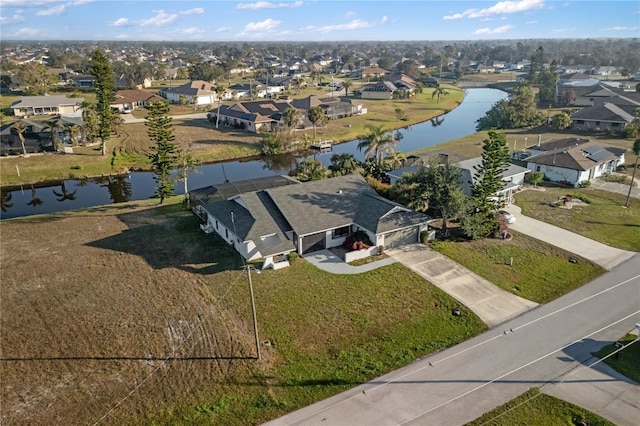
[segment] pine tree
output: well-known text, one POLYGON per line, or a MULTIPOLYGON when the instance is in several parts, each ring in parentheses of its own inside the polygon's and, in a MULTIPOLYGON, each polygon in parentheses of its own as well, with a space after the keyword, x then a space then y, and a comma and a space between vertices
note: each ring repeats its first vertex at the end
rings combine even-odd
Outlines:
POLYGON ((155 101, 149 107, 149 114, 146 119, 147 133, 150 140, 156 144, 152 149, 154 152, 148 156, 153 166, 154 178, 157 184, 154 196, 160 199, 160 204, 162 204, 165 198, 172 195, 174 187, 171 177, 171 173, 176 163, 177 158, 173 125, 172 118, 168 116, 169 108, 169 104, 165 102, 155 101))
POLYGON ((504 187, 503 176, 509 165, 509 153, 505 135, 492 130, 488 132, 489 138, 483 141, 482 156, 482 160, 480 164, 475 167, 475 173, 476 181, 472 188, 472 196, 475 202, 475 206, 481 210, 486 212, 496 208, 497 204, 493 197, 504 187))
POLYGON ((96 109, 99 120, 98 130, 102 146, 102 156, 107 154, 106 144, 111 135, 112 117, 111 104, 115 99, 115 78, 111 64, 105 53, 98 49, 93 52, 91 56, 92 65, 90 69, 90 74, 94 76, 95 80, 96 96, 96 109))

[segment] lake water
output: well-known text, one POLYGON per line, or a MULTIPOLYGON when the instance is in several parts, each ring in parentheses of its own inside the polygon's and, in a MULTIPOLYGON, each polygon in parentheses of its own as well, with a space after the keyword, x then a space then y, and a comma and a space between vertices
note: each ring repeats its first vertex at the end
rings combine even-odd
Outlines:
MULTIPOLYGON (((149 199, 154 193, 155 184, 152 172, 133 172, 128 175, 63 181, 34 185, 27 185, 2 191, 2 219, 38 214, 58 212, 127 201, 149 199)), ((397 148, 401 152, 407 153, 475 133, 476 120, 485 114, 495 102, 506 97, 506 93, 495 89, 478 88, 466 90, 465 98, 460 106, 443 116, 399 130, 402 136, 397 148)), ((279 174, 288 174, 303 156, 286 155, 273 158, 240 160, 199 166, 197 170, 189 175, 189 190, 223 182, 226 177, 230 182, 279 174)), ((363 153, 357 150, 358 140, 333 146, 332 152, 325 154, 316 154, 315 158, 329 166, 331 154, 341 152, 351 153, 360 160, 364 159, 363 153)), ((175 194, 184 194, 182 183, 177 183, 175 194)))

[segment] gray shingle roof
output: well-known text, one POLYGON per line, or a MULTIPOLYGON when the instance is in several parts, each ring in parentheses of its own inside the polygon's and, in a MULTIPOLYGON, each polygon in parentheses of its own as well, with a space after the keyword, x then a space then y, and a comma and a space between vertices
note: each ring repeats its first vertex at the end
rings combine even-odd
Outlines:
POLYGON ((620 156, 619 150, 610 150, 602 147, 594 143, 588 143, 575 146, 568 148, 561 148, 529 157, 525 161, 535 164, 549 165, 573 170, 586 171, 600 164, 605 163, 620 156))
POLYGON ((30 108, 49 107, 70 106, 77 105, 84 102, 85 98, 69 98, 65 96, 53 96, 46 95, 42 96, 24 96, 21 100, 14 102, 11 106, 12 109, 19 108, 30 108))

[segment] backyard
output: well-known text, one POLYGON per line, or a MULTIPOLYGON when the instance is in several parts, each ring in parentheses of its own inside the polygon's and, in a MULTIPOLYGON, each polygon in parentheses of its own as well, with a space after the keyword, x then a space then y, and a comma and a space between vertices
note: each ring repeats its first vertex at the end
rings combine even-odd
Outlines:
POLYGON ((2 222, 0 327, 2 332, 2 424, 59 425, 71 419, 80 424, 257 424, 336 393, 408 363, 425 354, 450 346, 486 330, 486 326, 466 308, 460 317, 451 314, 459 303, 398 263, 359 275, 330 275, 300 259, 288 269, 252 274, 262 355, 262 360, 256 361, 246 275, 236 252, 216 236, 201 233, 198 219, 180 207, 178 196, 160 208, 155 201, 134 202, 65 213, 8 220, 2 222))

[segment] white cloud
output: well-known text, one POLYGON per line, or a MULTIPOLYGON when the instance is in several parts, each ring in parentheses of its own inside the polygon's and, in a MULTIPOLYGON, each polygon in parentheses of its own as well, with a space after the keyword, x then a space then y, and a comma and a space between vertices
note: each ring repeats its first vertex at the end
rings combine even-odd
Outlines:
POLYGON ((236 8, 241 9, 256 10, 265 9, 288 8, 299 7, 303 5, 302 1, 289 2, 285 3, 286 2, 275 3, 264 1, 258 1, 253 3, 238 3, 236 8))
POLYGON ((266 31, 271 30, 275 28, 281 24, 281 21, 273 20, 269 18, 263 21, 254 23, 252 22, 246 25, 244 31, 252 32, 261 31, 266 31))
POLYGON ((510 25, 506 25, 504 26, 498 27, 494 29, 486 28, 482 28, 475 31, 474 34, 479 35, 500 34, 502 34, 514 28, 514 26, 510 25))
POLYGON ((39 30, 34 28, 22 28, 14 33, 13 36, 16 37, 21 37, 25 36, 29 37, 34 36, 39 34, 39 30))
POLYGON ((185 11, 179 12, 182 16, 183 15, 202 14, 203 12, 204 14, 205 10, 204 8, 194 8, 185 11))
POLYGON ((6 24, 20 22, 24 21, 24 17, 18 14, 14 14, 14 15, 10 17, 6 17, 2 16, 0 18, 0 24, 6 24))
POLYGON ((132 21, 131 23, 127 18, 120 18, 110 24, 108 25, 117 27, 126 26, 132 25, 132 21))
POLYGON ((62 4, 60 5, 54 6, 44 10, 37 11, 36 14, 38 16, 44 16, 59 15, 63 13, 66 8, 66 4, 62 4))
POLYGON ((599 30, 599 31, 604 32, 622 32, 639 31, 640 27, 636 26, 631 27, 621 26, 613 26, 615 27, 604 28, 599 30))
POLYGON ((539 9, 545 7, 544 0, 521 0, 519 1, 502 1, 495 4, 495 5, 488 8, 480 9, 469 9, 461 13, 456 13, 452 15, 448 15, 443 17, 444 20, 452 20, 466 18, 481 18, 494 15, 506 14, 523 12, 535 9, 539 9))
POLYGON ((221 27, 214 30, 215 33, 226 32, 231 30, 231 27, 221 27))
POLYGON ((145 20, 138 21, 141 26, 165 26, 170 24, 174 22, 178 18, 177 14, 168 14, 161 10, 154 11, 157 15, 153 17, 145 20))
POLYGON ((379 22, 369 22, 359 19, 355 19, 347 23, 341 24, 331 25, 321 26, 323 27, 311 26, 305 27, 300 30, 304 31, 312 31, 326 33, 336 31, 346 31, 362 29, 367 28, 371 28, 385 23, 389 21, 389 19, 387 16, 383 16, 379 22))
POLYGON ((183 29, 178 31, 179 33, 188 35, 192 35, 204 33, 204 30, 200 30, 202 29, 195 27, 191 27, 189 28, 183 29))

